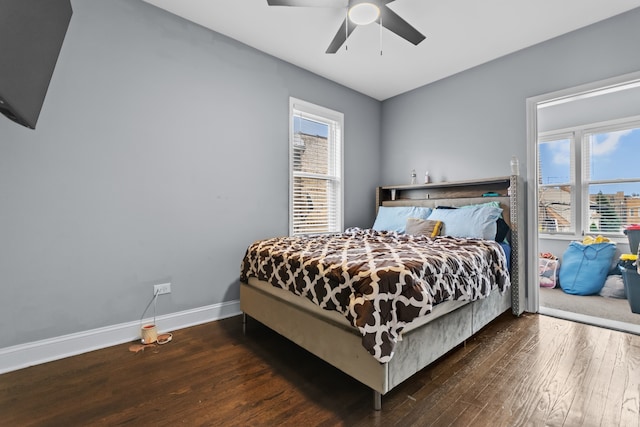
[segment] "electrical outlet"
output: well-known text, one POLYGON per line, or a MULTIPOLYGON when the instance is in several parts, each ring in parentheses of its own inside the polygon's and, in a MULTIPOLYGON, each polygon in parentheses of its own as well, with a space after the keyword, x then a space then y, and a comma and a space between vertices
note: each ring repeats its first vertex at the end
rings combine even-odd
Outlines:
POLYGON ((158 295, 167 294, 171 293, 171 283, 166 283, 162 284, 158 284, 154 285, 154 295, 158 295))

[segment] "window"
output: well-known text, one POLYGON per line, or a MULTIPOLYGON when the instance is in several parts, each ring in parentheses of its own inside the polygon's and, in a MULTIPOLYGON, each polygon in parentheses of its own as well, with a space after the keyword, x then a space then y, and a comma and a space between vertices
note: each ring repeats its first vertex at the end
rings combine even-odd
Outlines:
POLYGON ((538 211, 539 229, 540 233, 599 234, 606 236, 621 236, 627 224, 640 223, 640 119, 581 126, 559 132, 548 132, 541 134, 538 143, 538 211))
POLYGON ((559 232, 573 232, 575 223, 574 199, 573 195, 575 190, 574 175, 572 156, 574 144, 574 134, 554 134, 540 140, 538 146, 538 172, 539 180, 538 191, 539 203, 538 212, 539 228, 540 232, 554 233, 559 232))
POLYGON ((290 233, 294 235, 340 232, 343 227, 343 213, 342 209, 343 191, 342 173, 343 169, 342 152, 342 140, 343 114, 293 98, 290 98, 290 233))

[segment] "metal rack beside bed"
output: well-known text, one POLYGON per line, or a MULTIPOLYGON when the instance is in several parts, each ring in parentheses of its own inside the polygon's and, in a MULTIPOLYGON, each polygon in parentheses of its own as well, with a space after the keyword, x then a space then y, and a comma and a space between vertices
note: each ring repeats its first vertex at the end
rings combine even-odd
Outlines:
POLYGON ((240 304, 244 316, 250 316, 371 388, 374 392, 374 406, 377 411, 381 408, 381 396, 475 334, 483 327, 510 308, 518 316, 522 311, 521 300, 524 272, 522 238, 520 191, 521 184, 516 176, 456 182, 419 185, 378 187, 376 197, 376 209, 380 206, 415 206, 428 207, 445 206, 456 207, 493 201, 498 202, 503 211, 503 216, 510 228, 511 267, 510 272, 511 289, 505 292, 492 291, 487 297, 473 301, 448 301, 434 306, 432 312, 407 325, 395 345, 393 357, 383 363, 373 357, 363 345, 363 334, 336 311, 324 310, 307 299, 253 277, 248 277, 240 285, 240 304))

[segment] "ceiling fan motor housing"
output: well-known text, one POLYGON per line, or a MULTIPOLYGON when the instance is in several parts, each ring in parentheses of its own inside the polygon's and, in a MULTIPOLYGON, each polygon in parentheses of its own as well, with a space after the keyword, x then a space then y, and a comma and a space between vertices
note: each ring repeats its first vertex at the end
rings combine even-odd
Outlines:
POLYGON ((378 20, 380 13, 380 7, 376 2, 364 0, 354 0, 349 4, 348 14, 350 21, 357 25, 368 25, 378 20))

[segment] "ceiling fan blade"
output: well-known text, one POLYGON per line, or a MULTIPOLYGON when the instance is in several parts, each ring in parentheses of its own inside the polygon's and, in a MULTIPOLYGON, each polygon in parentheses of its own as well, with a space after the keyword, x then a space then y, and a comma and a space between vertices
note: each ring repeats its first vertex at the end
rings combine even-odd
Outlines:
POLYGON ((427 38, 407 22, 386 6, 381 8, 381 14, 382 24, 384 27, 417 46, 422 41, 427 38))
POLYGON ((334 38, 327 49, 325 53, 332 54, 336 53, 345 42, 348 36, 352 33, 356 26, 355 24, 349 25, 347 30, 345 27, 347 24, 347 20, 345 19, 335 35, 334 38), (345 32, 348 31, 348 34, 345 32))
POLYGON ((335 8, 346 8, 348 4, 348 0, 267 0, 268 6, 283 6, 306 7, 312 7, 335 8))

